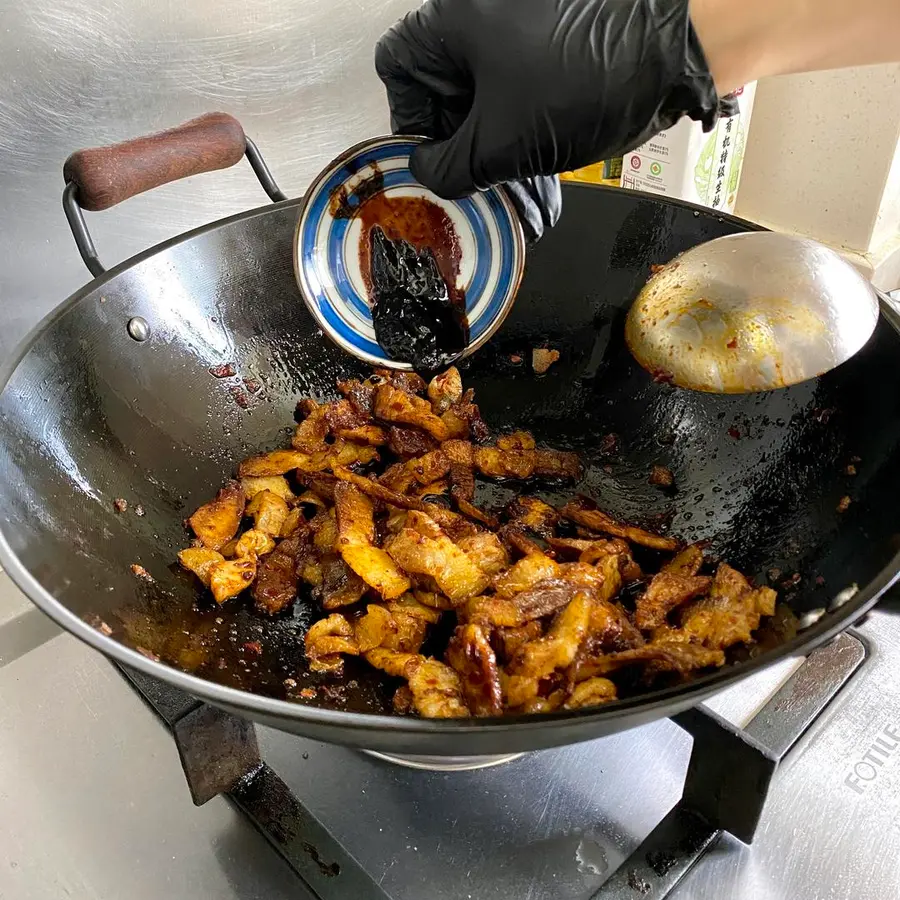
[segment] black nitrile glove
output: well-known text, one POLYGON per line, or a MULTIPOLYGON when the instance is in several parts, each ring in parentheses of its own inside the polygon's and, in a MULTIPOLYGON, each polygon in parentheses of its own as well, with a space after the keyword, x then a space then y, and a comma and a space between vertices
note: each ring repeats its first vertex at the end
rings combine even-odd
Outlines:
POLYGON ((626 153, 687 114, 710 130, 721 112, 731 114, 735 106, 719 99, 701 47, 689 19, 688 0, 428 0, 383 35, 376 48, 376 68, 387 89, 394 132, 433 138, 413 153, 412 172, 419 181, 444 198, 457 198, 496 184, 508 183, 529 237, 536 238, 558 218, 561 202, 558 180, 547 177, 626 153))

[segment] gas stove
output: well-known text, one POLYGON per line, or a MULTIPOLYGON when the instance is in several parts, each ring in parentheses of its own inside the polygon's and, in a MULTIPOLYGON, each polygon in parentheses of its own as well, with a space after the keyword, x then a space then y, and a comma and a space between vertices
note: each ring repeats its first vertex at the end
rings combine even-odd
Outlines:
POLYGON ((453 760, 454 771, 434 771, 430 760, 397 762, 252 726, 136 673, 123 671, 53 627, 4 581, 0 597, 0 760, 0 899, 119 898, 126 883, 129 897, 305 898, 371 900, 463 900, 493 898, 576 900, 619 898, 848 898, 900 896, 900 713, 900 687, 894 674, 900 664, 900 620, 890 597, 862 623, 805 659, 788 660, 729 690, 688 714, 608 738, 506 760, 453 760))

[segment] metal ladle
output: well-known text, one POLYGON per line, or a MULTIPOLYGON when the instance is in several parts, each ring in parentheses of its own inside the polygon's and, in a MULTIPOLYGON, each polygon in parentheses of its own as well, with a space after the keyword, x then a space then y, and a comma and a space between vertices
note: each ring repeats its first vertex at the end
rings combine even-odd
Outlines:
POLYGON ((850 263, 833 251, 812 240, 771 232, 749 232, 719 238, 686 251, 656 272, 642 290, 627 315, 625 335, 628 346, 639 363, 657 378, 685 388, 716 393, 741 393, 770 390, 801 382, 829 371, 855 355, 871 337, 879 316, 879 293, 850 263))

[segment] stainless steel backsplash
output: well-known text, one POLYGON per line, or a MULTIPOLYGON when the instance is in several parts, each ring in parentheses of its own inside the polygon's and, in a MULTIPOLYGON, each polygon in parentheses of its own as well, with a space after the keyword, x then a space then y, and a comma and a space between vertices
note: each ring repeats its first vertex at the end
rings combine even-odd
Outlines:
MULTIPOLYGON (((373 47, 382 30, 416 4, 411 0, 5 0, 0 5, 0 336, 0 360, 6 357, 18 341, 43 315, 90 278, 78 256, 60 207, 63 161, 72 150, 116 141, 172 126, 206 111, 221 110, 236 115, 261 149, 281 187, 290 196, 298 196, 323 164, 354 141, 389 130, 385 96, 373 68, 373 47)), ((108 212, 86 215, 101 258, 108 267, 156 242, 205 223, 264 203, 267 199, 244 161, 231 170, 210 173, 139 196, 108 212)))

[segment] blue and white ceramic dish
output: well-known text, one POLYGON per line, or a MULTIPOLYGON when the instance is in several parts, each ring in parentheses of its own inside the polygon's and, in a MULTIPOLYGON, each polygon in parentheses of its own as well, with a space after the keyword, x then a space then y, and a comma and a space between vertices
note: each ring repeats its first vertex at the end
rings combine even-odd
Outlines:
POLYGON ((354 146, 332 162, 312 183, 302 204, 294 245, 294 269, 304 299, 322 330, 347 352, 371 364, 396 369, 411 370, 410 364, 389 359, 377 343, 359 258, 359 245, 362 223, 356 216, 335 215, 335 196, 346 197, 345 208, 359 202, 355 190, 369 199, 373 186, 391 196, 423 197, 440 206, 451 220, 460 244, 459 287, 464 290, 471 338, 463 356, 474 352, 494 334, 512 306, 523 273, 525 250, 522 228, 510 199, 502 188, 495 188, 458 201, 443 201, 418 183, 409 171, 409 157, 421 137, 378 137, 354 146))

